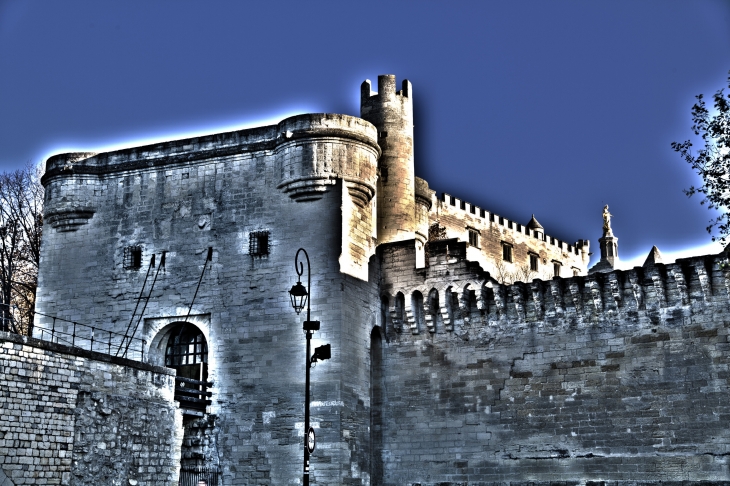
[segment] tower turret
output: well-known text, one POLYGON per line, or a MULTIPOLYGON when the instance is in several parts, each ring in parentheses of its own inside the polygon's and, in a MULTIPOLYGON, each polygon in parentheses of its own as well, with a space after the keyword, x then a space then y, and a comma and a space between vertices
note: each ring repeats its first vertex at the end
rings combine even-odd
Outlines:
POLYGON ((377 235, 378 243, 385 243, 413 239, 416 230, 414 157, 413 142, 413 120, 412 87, 408 80, 402 81, 402 89, 396 92, 396 79, 394 75, 379 75, 378 80, 378 93, 372 93, 370 80, 364 81, 361 86, 361 117, 374 125, 378 131, 378 143, 382 151, 378 166, 380 174, 377 185, 377 235))

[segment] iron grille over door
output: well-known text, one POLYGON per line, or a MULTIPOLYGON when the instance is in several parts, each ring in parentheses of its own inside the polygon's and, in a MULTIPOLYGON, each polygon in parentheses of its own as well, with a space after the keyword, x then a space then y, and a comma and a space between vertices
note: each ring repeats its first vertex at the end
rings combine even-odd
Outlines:
POLYGON ((183 415, 202 416, 211 402, 208 398, 213 394, 207 389, 213 386, 207 380, 208 371, 207 366, 208 349, 205 337, 201 331, 193 325, 182 323, 173 329, 166 349, 165 358, 166 366, 177 370, 175 398, 180 404, 183 415))
POLYGON ((209 467, 203 466, 187 467, 183 466, 181 469, 180 474, 179 486, 199 486, 201 480, 207 486, 219 486, 220 469, 216 466, 209 467))

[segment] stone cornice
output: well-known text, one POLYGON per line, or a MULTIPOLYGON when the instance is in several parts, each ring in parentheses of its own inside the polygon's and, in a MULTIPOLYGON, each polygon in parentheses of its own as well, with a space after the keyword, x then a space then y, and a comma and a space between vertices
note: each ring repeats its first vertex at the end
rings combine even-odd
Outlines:
POLYGON ((277 125, 268 126, 191 138, 101 153, 70 153, 54 155, 47 160, 46 171, 41 180, 45 187, 52 179, 77 175, 101 176, 121 172, 189 164, 204 160, 241 154, 275 150, 278 146, 300 140, 307 140, 323 138, 338 138, 347 139, 364 144, 371 148, 379 158, 381 150, 374 138, 362 132, 361 127, 344 128, 316 125, 323 120, 328 121, 332 119, 371 125, 366 121, 345 115, 316 114, 306 114, 285 119, 277 125), (296 128, 305 125, 310 125, 310 128, 296 128))

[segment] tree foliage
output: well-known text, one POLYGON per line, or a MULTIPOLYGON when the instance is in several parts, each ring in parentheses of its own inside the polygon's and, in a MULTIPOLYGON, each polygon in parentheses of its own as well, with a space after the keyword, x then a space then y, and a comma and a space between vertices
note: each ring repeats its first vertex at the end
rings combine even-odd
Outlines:
POLYGON ((446 232, 446 228, 440 225, 438 221, 429 226, 428 233, 428 239, 425 246, 426 262, 428 266, 430 259, 433 255, 432 249, 430 245, 431 242, 442 240, 447 238, 446 232))
MULTIPOLYGON (((725 95, 723 88, 714 94, 713 99, 714 114, 709 111, 702 94, 697 96, 697 101, 692 108, 692 129, 695 135, 701 138, 703 146, 697 151, 693 150, 693 143, 689 140, 682 143, 676 142, 671 143, 672 148, 682 156, 702 178, 702 185, 698 187, 693 186, 683 192, 689 196, 700 193, 703 197, 701 204, 707 204, 710 209, 717 209, 722 213, 710 221, 707 230, 715 241, 719 238, 723 245, 727 245, 730 234, 730 179, 730 94, 725 95), (720 236, 711 235, 716 228, 720 236)), ((730 72, 727 84, 730 88, 730 72)))
POLYGON ((43 200, 43 188, 40 183, 40 169, 29 165, 23 169, 0 174, 0 320, 0 329, 31 335, 34 313, 43 218, 42 214, 43 200))

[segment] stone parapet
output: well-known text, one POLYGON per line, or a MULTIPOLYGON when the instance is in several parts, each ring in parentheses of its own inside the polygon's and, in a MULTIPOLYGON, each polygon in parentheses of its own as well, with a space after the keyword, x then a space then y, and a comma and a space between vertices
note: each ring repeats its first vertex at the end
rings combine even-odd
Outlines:
POLYGON ((381 247, 384 340, 381 367, 387 375, 380 400, 383 484, 455 485, 460 484, 617 484, 673 484, 681 478, 685 484, 726 484, 730 438, 724 418, 730 414, 728 383, 730 339, 730 298, 726 256, 722 254, 678 260, 675 264, 657 264, 603 274, 501 285, 466 257, 466 243, 446 239, 434 246, 428 268, 414 269, 415 253, 408 241, 381 247))
POLYGON ((377 144, 377 132, 374 126, 363 120, 352 116, 327 114, 307 114, 286 119, 278 125, 282 138, 278 143, 275 151, 281 174, 281 180, 277 187, 297 201, 319 200, 325 190, 339 179, 344 181, 353 200, 360 207, 366 206, 374 196, 377 179, 377 160, 380 155, 380 149, 377 144))
POLYGON ((4 478, 3 486, 16 484, 144 484, 177 485, 182 427, 182 418, 173 397, 175 371, 168 369, 8 333, 0 332, 0 428, 0 479, 4 478))
MULTIPOLYGON (((436 291, 441 302, 451 302, 450 293, 460 302, 472 302, 476 305, 469 312, 479 311, 477 316, 471 316, 488 326, 503 322, 512 326, 536 323, 547 325, 589 325, 601 322, 661 322, 681 311, 688 316, 697 311, 704 312, 708 305, 724 307, 730 305, 730 271, 726 268, 728 256, 723 254, 680 259, 670 265, 661 263, 645 267, 549 280, 536 279, 529 283, 517 282, 511 285, 500 284, 477 263, 466 260, 466 243, 451 239, 432 243, 430 267, 407 278, 410 264, 391 273, 387 267, 382 271, 385 276, 382 291, 390 297, 400 293, 407 297, 417 291, 424 297, 436 291)), ((398 254, 394 259, 400 262, 409 262, 414 256, 406 244, 385 246, 381 251, 385 254, 398 254)), ((424 313, 432 312, 429 302, 424 302, 424 313)))

